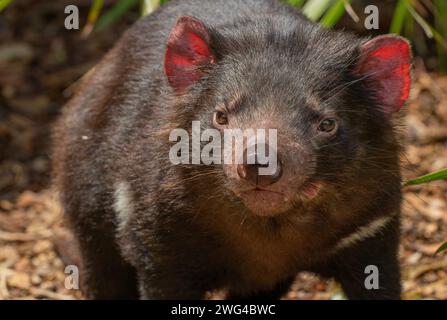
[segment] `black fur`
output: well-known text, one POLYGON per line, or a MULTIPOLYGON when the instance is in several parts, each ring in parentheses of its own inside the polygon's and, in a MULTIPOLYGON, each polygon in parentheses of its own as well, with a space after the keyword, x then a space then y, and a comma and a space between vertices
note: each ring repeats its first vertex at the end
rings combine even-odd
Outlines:
POLYGON ((398 147, 391 124, 380 111, 372 93, 353 73, 362 39, 346 33, 328 31, 309 21, 294 9, 275 1, 265 0, 173 0, 151 15, 140 20, 130 29, 84 82, 78 94, 69 102, 55 131, 54 169, 55 179, 67 217, 79 241, 83 258, 83 289, 88 298, 142 298, 153 299, 174 298, 201 299, 207 290, 227 288, 230 298, 277 298, 286 291, 295 274, 304 269, 339 280, 350 299, 398 299, 400 294, 399 271, 397 260, 400 200, 400 176, 398 164, 398 147), (342 120, 339 134, 331 143, 315 142, 310 146, 316 158, 311 176, 325 182, 326 186, 316 201, 298 204, 286 213, 270 218, 258 217, 250 213, 236 196, 227 189, 225 175, 219 166, 172 166, 169 160, 169 130, 175 128, 190 128, 192 120, 201 120, 203 128, 212 127, 212 116, 215 106, 235 96, 243 96, 235 115, 242 126, 256 114, 262 114, 267 101, 275 107, 281 127, 292 130, 297 142, 306 144, 312 137, 311 126, 322 113, 334 114, 342 120), (207 70, 205 77, 183 96, 175 95, 162 69, 167 38, 178 17, 186 15, 200 19, 209 28, 212 49, 219 61, 207 70), (381 232, 341 251, 333 252, 336 242, 376 218, 394 214, 393 219, 381 232), (115 189, 120 181, 129 183, 133 206, 129 222, 119 231, 113 202, 115 189), (380 272, 380 290, 365 290, 363 269, 370 264, 378 265, 380 272), (323 103, 313 108, 307 103, 314 97, 323 103))

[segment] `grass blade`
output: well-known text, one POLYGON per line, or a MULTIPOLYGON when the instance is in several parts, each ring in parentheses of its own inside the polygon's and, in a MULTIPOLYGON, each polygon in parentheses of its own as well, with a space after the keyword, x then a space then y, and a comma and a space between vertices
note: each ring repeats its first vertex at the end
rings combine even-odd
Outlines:
POLYGON ((149 14, 156 10, 161 4, 161 1, 159 0, 141 0, 141 16, 144 16, 149 14))
POLYGON ((139 0, 120 0, 110 9, 106 12, 101 17, 98 21, 95 27, 95 31, 99 31, 112 24, 118 20, 122 15, 128 11, 133 7, 137 6, 139 2, 139 0))
POLYGON ((447 169, 443 169, 443 170, 425 175, 408 181, 404 183, 404 186, 417 185, 439 180, 447 180, 447 169))
POLYGON ((290 5, 294 6, 295 7, 301 8, 305 2, 307 0, 287 0, 286 2, 290 5))
POLYGON ((342 0, 338 0, 335 4, 331 6, 327 13, 326 13, 320 21, 321 25, 325 27, 333 27, 341 18, 344 14, 346 9, 345 8, 345 3, 350 1, 342 0))
POLYGON ((7 6, 11 4, 13 0, 0 0, 0 12, 6 8, 7 6))
POLYGON ((414 35, 414 19, 412 19, 411 15, 407 14, 405 20, 404 30, 403 33, 407 38, 408 39, 413 39, 414 35))
POLYGON ((424 31, 427 37, 431 39, 432 37, 436 40, 438 44, 443 50, 447 50, 447 42, 446 38, 431 25, 416 11, 412 5, 412 0, 403 0, 405 5, 409 12, 413 17, 415 21, 419 24, 424 31))
POLYGON ((344 0, 345 10, 347 13, 355 23, 359 23, 360 22, 360 18, 359 17, 351 5, 351 0, 344 0))
POLYGON ((92 31, 93 30, 100 13, 102 8, 104 4, 104 0, 93 0, 92 6, 90 8, 87 19, 87 23, 83 29, 82 34, 83 37, 87 37, 92 31))
MULTIPOLYGON (((447 35, 447 1, 443 0, 434 0, 435 10, 435 26, 436 30, 442 34, 447 35)), ((447 50, 438 40, 437 45, 438 56, 440 69, 441 72, 447 72, 447 50)))
POLYGON ((323 15, 329 8, 333 2, 332 0, 308 0, 304 6, 303 7, 303 12, 310 20, 315 21, 319 20, 323 15))
POLYGON ((435 254, 437 254, 443 251, 447 250, 447 242, 446 242, 440 246, 436 251, 435 254))
POLYGON ((405 6, 414 19, 421 27, 424 31, 427 37, 429 38, 433 38, 433 33, 432 31, 433 29, 427 21, 415 10, 413 6, 413 2, 410 0, 403 0, 403 2, 405 6))
POLYGON ((391 33, 398 34, 402 34, 404 23, 408 15, 408 11, 405 5, 404 0, 398 0, 398 1, 395 8, 393 17, 391 23, 389 32, 391 33))

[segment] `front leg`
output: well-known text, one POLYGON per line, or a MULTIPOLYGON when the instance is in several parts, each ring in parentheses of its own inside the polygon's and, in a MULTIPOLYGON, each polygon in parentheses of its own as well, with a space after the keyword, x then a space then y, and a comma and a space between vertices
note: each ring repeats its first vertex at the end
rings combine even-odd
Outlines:
POLYGON ((342 243, 346 245, 338 250, 330 261, 319 273, 323 275, 335 278, 341 285, 348 298, 353 300, 366 299, 377 299, 375 300, 388 299, 395 300, 400 299, 401 292, 400 275, 400 270, 398 260, 399 228, 398 217, 393 217, 387 223, 374 233, 365 231, 368 229, 360 229, 365 232, 357 237, 352 237, 353 241, 346 241, 342 243))
POLYGON ((163 299, 174 300, 195 300, 204 299, 207 288, 206 277, 201 277, 194 273, 194 270, 178 270, 177 272, 172 270, 161 270, 147 267, 138 271, 138 279, 140 294, 140 298, 144 300, 159 300, 163 299), (191 271, 191 274, 182 274, 191 271))
POLYGON ((161 224, 150 221, 144 221, 141 217, 148 217, 141 214, 137 219, 129 221, 121 231, 120 237, 122 246, 122 251, 125 252, 126 258, 134 267, 136 271, 139 290, 141 299, 203 299, 207 291, 215 289, 219 264, 213 249, 217 247, 211 238, 187 222, 178 222, 174 220, 161 224))

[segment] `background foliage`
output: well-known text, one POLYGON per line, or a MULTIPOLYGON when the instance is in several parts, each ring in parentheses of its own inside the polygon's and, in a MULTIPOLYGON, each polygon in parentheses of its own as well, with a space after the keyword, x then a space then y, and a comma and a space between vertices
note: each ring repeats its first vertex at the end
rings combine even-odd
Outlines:
MULTIPOLYGON (((440 72, 447 72, 447 0, 395 0, 394 9, 388 33, 400 34, 414 41, 416 27, 421 29, 426 38, 436 40, 438 64, 440 72)), ((87 37, 91 32, 101 31, 117 21, 130 10, 137 8, 142 16, 149 14, 169 0, 117 0, 105 10, 105 0, 92 0, 86 23, 83 29, 83 36, 87 37)), ((317 21, 324 27, 334 27, 346 14, 357 23, 360 19, 351 4, 357 0, 282 0, 289 4, 301 9, 306 16, 313 21, 317 21)), ((405 182, 404 186, 421 184, 436 180, 447 179, 447 169, 446 169, 405 182)), ((0 12, 8 7, 15 0, 0 0, 0 12)), ((439 250, 447 250, 446 242, 439 250)))

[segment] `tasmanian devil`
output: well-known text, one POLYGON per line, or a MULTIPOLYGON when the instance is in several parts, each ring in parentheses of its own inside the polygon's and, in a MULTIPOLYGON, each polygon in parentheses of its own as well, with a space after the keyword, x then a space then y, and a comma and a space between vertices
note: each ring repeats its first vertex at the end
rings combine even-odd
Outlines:
POLYGON ((397 253, 399 233, 400 192, 399 145, 394 124, 397 112, 408 98, 410 87, 411 52, 407 40, 391 35, 363 38, 343 32, 329 31, 309 21, 293 8, 274 0, 174 0, 137 22, 84 80, 78 92, 66 106, 55 131, 54 166, 55 182, 68 220, 79 242, 83 260, 81 277, 87 298, 197 299, 214 290, 225 290, 228 298, 278 298, 287 291, 297 272, 308 271, 338 280, 350 299, 398 299, 401 291, 397 253), (277 129, 277 166, 271 174, 261 175, 259 171, 266 163, 247 161, 247 157, 240 163, 174 164, 169 157, 174 141, 170 141, 171 130, 182 127, 191 135, 192 121, 198 121, 201 131, 208 129, 277 129), (370 284, 368 270, 378 271, 370 284))

